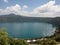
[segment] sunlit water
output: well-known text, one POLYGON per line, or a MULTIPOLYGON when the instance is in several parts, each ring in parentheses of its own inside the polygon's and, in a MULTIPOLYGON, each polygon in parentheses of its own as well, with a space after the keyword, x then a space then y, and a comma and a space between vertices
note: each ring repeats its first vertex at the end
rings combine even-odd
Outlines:
POLYGON ((3 27, 4 29, 5 27, 10 36, 17 38, 36 38, 48 36, 53 35, 55 31, 55 26, 54 28, 52 24, 44 23, 0 23, 0 28, 2 28, 3 27))

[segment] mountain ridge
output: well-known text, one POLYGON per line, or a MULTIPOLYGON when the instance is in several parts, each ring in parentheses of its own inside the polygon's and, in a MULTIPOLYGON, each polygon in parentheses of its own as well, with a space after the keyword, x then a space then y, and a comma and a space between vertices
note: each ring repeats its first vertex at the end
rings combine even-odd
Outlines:
POLYGON ((12 22, 24 22, 22 23, 27 22, 37 22, 48 23, 58 25, 60 25, 60 17, 51 18, 49 17, 30 17, 22 16, 13 14, 9 14, 7 15, 0 15, 0 23, 3 22, 1 23, 12 22))

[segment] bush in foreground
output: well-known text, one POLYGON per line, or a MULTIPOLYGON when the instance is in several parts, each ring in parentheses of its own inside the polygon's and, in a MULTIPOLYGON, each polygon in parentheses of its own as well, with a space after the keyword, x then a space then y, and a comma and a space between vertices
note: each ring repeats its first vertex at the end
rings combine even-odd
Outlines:
POLYGON ((37 41, 37 44, 40 45, 56 45, 56 41, 54 40, 49 39, 47 40, 43 40, 37 41))
POLYGON ((9 37, 7 31, 6 33, 5 29, 0 29, 0 45, 28 45, 26 41, 25 43, 25 40, 21 39, 17 39, 11 38, 9 37))

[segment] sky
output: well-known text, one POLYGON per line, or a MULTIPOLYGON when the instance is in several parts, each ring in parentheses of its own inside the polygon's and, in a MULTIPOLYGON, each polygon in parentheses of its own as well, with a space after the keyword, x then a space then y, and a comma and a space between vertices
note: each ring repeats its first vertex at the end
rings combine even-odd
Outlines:
POLYGON ((0 15, 4 15, 8 14, 13 13, 17 15, 27 16, 32 17, 56 17, 60 16, 60 0, 0 0, 0 15))

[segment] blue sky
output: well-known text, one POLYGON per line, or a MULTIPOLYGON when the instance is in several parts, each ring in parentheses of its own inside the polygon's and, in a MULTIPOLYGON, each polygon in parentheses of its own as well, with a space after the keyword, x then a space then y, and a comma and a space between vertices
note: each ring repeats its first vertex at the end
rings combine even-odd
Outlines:
MULTIPOLYGON (((6 13, 7 14, 7 12, 3 12, 3 11, 1 11, 2 10, 6 11, 7 10, 7 7, 9 7, 8 10, 11 13, 11 9, 12 9, 12 7, 15 8, 15 6, 17 6, 17 8, 19 8, 19 9, 16 9, 19 10, 20 8, 22 9, 20 10, 21 13, 21 10, 23 10, 24 13, 26 13, 25 15, 29 15, 29 16, 31 15, 32 16, 33 15, 33 16, 36 16, 39 17, 39 15, 46 16, 46 13, 47 13, 48 16, 50 16, 50 15, 48 15, 48 13, 52 12, 52 10, 53 8, 52 7, 55 6, 55 8, 58 10, 58 7, 59 7, 59 9, 60 9, 60 0, 0 0, 0 11, 1 13, 0 14, 6 13), (50 1, 52 5, 50 5, 51 6, 51 8, 50 8, 51 10, 48 10, 48 8, 47 8, 47 10, 45 9, 44 10, 42 9, 44 7, 44 8, 49 6, 43 6, 49 4, 50 1), (47 12, 42 14, 41 13, 43 11, 44 12, 48 10, 48 13, 47 12), (40 14, 37 14, 38 13, 38 10, 40 10, 40 12, 39 12, 40 14), (34 14, 31 14, 31 12, 34 12, 34 14), (56 8, 56 5, 59 6, 56 8), (37 8, 40 8, 40 9, 37 9, 37 8), (35 11, 37 11, 37 13, 35 11), (42 5, 42 8, 41 8, 42 5), (53 4, 53 3, 55 3, 53 4), (34 11, 34 10, 36 10, 34 11), (49 12, 49 11, 51 11, 49 12), (29 13, 27 14, 27 13, 29 13), (52 8, 52 9, 51 9, 52 8), (41 10, 42 9, 42 10, 41 10), (9 10, 10 10, 10 11, 9 10), (25 12, 24 12, 25 11, 25 12), (36 14, 35 13, 36 13, 36 14), (44 14, 45 14, 45 15, 44 14)), ((12 12, 14 12, 15 13, 16 12, 16 13, 20 11, 17 11, 15 10, 15 12, 14 12, 14 9, 12 10, 12 12)), ((59 10, 59 12, 56 12, 56 15, 58 13, 59 14, 60 10, 59 10)), ((56 10, 53 10, 55 12, 56 10)), ((55 13, 54 13, 55 14, 55 13)), ((21 15, 21 14, 20 14, 21 15)), ((23 15, 23 14, 22 14, 23 15)), ((58 16, 59 16, 59 15, 58 16)))
MULTIPOLYGON (((8 2, 3 1, 5 0, 0 0, 0 8, 7 8, 5 7, 10 6, 18 4, 22 6, 24 5, 28 5, 30 7, 29 10, 30 10, 36 7, 44 4, 48 2, 49 1, 51 0, 7 0, 8 2)), ((60 0, 55 0, 56 2, 56 4, 60 4, 60 0)))

